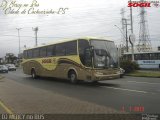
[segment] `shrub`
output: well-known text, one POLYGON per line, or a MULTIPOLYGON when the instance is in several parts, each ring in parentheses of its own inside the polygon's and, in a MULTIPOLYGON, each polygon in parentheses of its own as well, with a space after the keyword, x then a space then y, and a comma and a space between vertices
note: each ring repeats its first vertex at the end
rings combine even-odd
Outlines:
POLYGON ((138 69, 139 67, 137 63, 135 62, 133 62, 129 60, 123 60, 121 61, 120 62, 120 67, 124 69, 126 73, 129 73, 134 71, 138 69))

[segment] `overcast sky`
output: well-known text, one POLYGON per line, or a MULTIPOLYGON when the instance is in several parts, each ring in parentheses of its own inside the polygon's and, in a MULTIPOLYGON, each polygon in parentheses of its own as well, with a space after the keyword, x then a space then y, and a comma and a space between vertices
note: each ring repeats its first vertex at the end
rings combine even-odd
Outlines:
MULTIPOLYGON (((7 53, 13 53, 18 54, 18 32, 15 28, 22 28, 20 31, 21 46, 21 50, 23 50, 25 44, 27 48, 34 47, 35 45, 34 30, 33 32, 32 27, 37 27, 37 25, 39 29, 38 34, 38 45, 42 45, 42 44, 51 42, 59 40, 66 38, 76 38, 88 36, 103 37, 109 37, 113 40, 118 44, 122 43, 120 30, 113 25, 118 25, 121 29, 121 18, 120 9, 125 7, 125 15, 129 20, 129 8, 127 7, 128 1, 126 0, 110 0, 112 1, 106 0, 37 0, 37 4, 40 6, 34 7, 34 9, 45 10, 51 10, 58 11, 59 8, 68 8, 65 10, 65 14, 59 13, 61 14, 50 14, 46 15, 34 14, 13 14, 15 15, 5 14, 4 11, 4 0, 0 0, 0 7, 3 2, 3 7, 0 8, 0 57, 3 57, 7 53)), ((156 8, 157 7, 146 8, 147 14, 147 18, 150 36, 151 41, 154 48, 160 45, 160 7, 156 8)), ((139 9, 134 7, 133 12, 134 32, 138 42, 139 30, 139 9)), ((33 0, 16 0, 16 3, 28 4, 29 6, 33 0)), ((21 7, 19 11, 21 12, 24 9, 29 10, 30 6, 26 7, 21 7)), ((9 6, 9 4, 12 0, 6 0, 9 6)), ((16 7, 11 6, 16 10, 16 7)))

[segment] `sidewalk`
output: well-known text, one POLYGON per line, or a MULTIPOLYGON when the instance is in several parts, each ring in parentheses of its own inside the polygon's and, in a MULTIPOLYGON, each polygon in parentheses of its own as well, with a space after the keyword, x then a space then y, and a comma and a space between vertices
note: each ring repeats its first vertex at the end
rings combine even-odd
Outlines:
MULTIPOLYGON (((1 81, 0 84, 0 100, 2 100, 5 104, 13 113, 17 114, 22 113, 20 114, 27 113, 36 113, 41 114, 39 113, 46 114, 90 114, 97 113, 95 114, 114 113, 122 113, 118 111, 108 107, 101 106, 96 104, 90 103, 86 101, 82 101, 77 99, 66 96, 56 93, 44 90, 44 89, 37 88, 27 85, 26 85, 4 78, 2 83, 1 81)), ((1 110, 1 105, 0 108, 1 110)))

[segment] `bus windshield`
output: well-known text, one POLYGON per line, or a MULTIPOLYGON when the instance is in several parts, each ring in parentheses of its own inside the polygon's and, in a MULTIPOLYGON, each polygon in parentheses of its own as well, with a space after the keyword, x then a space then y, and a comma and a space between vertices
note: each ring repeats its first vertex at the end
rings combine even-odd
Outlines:
POLYGON ((117 67, 118 65, 118 53, 115 45, 114 42, 110 41, 102 40, 91 40, 91 46, 93 46, 94 56, 93 54, 94 58, 93 57, 94 61, 94 67, 97 68, 104 68, 117 67))

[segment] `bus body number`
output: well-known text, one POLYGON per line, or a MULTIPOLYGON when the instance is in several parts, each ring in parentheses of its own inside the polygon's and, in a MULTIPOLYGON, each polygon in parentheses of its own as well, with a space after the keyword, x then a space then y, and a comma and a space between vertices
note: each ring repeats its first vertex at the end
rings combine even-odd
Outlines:
POLYGON ((53 61, 54 65, 56 62, 56 58, 54 58, 53 61))
POLYGON ((43 59, 42 62, 42 64, 49 63, 51 63, 51 59, 43 59))

